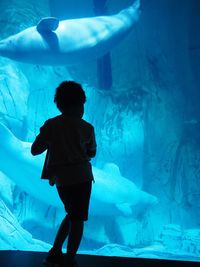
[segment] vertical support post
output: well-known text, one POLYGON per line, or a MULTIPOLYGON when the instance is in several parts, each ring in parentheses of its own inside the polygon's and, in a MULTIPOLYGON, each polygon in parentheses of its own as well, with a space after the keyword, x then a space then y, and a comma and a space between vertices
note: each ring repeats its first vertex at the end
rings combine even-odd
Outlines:
MULTIPOLYGON (((104 90, 110 90, 112 86, 112 75, 111 56, 109 52, 102 57, 97 60, 97 71, 98 83, 98 87, 104 90)), ((107 0, 93 0, 94 8, 93 8, 95 16, 99 16, 104 15, 107 13, 107 9, 106 4, 107 0)))

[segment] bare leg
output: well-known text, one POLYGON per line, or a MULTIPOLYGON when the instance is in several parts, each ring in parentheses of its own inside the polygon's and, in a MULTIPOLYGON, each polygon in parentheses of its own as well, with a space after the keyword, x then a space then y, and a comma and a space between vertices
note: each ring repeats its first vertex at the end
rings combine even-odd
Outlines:
POLYGON ((64 243, 69 233, 69 229, 70 223, 68 215, 65 215, 67 216, 63 219, 62 223, 61 223, 59 228, 54 242, 53 247, 56 250, 62 250, 63 243, 64 243))
POLYGON ((70 228, 68 240, 67 249, 67 257, 73 259, 74 259, 75 256, 79 247, 82 237, 83 233, 84 223, 85 222, 76 220, 78 221, 73 220, 72 222, 70 219, 70 228))

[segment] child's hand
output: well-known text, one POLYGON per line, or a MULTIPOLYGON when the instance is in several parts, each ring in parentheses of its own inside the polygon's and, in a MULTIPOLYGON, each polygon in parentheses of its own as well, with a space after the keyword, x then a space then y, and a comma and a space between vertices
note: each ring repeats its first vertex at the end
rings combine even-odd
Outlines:
POLYGON ((49 180, 49 184, 50 186, 54 186, 56 182, 56 177, 51 177, 49 180))

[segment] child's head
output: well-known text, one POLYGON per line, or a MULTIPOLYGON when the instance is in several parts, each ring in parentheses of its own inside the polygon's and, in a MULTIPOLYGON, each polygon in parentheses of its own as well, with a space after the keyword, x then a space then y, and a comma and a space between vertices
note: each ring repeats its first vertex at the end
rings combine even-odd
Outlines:
POLYGON ((81 85, 73 81, 63 81, 56 89, 56 94, 55 92, 54 102, 56 103, 57 107, 61 112, 61 113, 73 115, 83 116, 84 108, 84 103, 86 102, 86 98, 85 93, 81 85))

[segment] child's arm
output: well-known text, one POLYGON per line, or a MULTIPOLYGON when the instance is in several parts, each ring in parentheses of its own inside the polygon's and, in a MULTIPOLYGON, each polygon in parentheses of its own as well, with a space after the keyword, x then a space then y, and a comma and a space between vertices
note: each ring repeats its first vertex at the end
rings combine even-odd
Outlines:
POLYGON ((43 153, 47 148, 48 150, 48 144, 43 140, 42 139, 40 136, 41 135, 38 135, 33 143, 31 147, 31 151, 32 155, 35 155, 33 156, 43 153))
POLYGON ((96 148, 97 146, 95 136, 94 128, 93 127, 92 134, 90 139, 90 143, 89 141, 87 148, 87 153, 88 157, 92 158, 95 157, 96 153, 96 148))
POLYGON ((50 177, 49 180, 49 185, 54 186, 56 182, 56 177, 50 177))
POLYGON ((40 128, 40 132, 37 136, 31 147, 31 151, 32 155, 37 155, 43 153, 47 148, 48 150, 48 138, 49 140, 48 133, 49 131, 48 130, 47 123, 46 123, 40 128))

